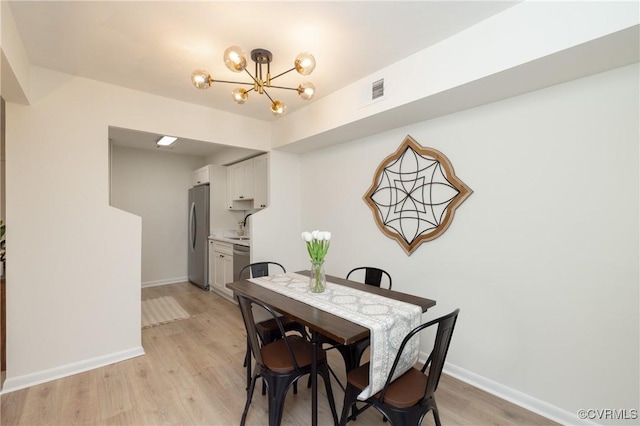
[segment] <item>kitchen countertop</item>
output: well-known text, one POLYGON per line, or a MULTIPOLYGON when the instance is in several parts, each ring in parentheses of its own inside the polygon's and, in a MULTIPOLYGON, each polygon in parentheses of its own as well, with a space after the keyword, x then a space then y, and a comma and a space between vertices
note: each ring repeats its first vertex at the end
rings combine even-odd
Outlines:
POLYGON ((244 245, 242 246, 250 247, 250 238, 245 236, 241 237, 235 236, 231 237, 219 236, 208 236, 209 240, 211 240, 223 242, 233 244, 244 245))

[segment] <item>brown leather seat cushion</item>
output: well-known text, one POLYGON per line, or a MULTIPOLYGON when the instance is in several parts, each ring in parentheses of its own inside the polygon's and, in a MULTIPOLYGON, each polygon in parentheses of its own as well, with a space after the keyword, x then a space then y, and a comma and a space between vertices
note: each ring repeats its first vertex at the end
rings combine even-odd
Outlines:
MULTIPOLYGON (((262 347, 261 351, 264 364, 269 369, 276 372, 287 372, 295 370, 295 367, 290 356, 284 339, 279 339, 262 347)), ((312 359, 312 353, 313 347, 311 343, 299 336, 286 336, 286 340, 289 342, 299 367, 305 367, 311 365, 312 359)), ((320 361, 325 359, 325 353, 321 350, 317 350, 317 359, 320 361)))
MULTIPOLYGON (((423 398, 426 387, 428 377, 419 370, 412 368, 391 383, 385 394, 385 402, 393 406, 404 408, 413 406, 423 398)), ((350 384, 361 390, 368 386, 369 382, 369 362, 348 373, 347 380, 350 384)), ((379 397, 380 393, 374 396, 379 397)))

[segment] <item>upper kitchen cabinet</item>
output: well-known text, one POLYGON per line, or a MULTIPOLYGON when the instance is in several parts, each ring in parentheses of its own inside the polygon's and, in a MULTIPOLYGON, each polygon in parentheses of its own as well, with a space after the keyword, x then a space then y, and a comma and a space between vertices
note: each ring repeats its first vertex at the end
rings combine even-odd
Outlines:
POLYGON ((260 209, 268 206, 268 193, 269 173, 268 175, 269 167, 269 160, 268 153, 254 158, 254 195, 253 204, 255 209, 260 209))
POLYGON ((210 171, 211 165, 207 165, 192 172, 192 177, 191 182, 192 186, 195 186, 210 183, 210 171))
POLYGON ((268 158, 268 153, 260 156, 231 165, 227 167, 227 202, 229 210, 247 210, 264 208, 268 206, 268 169, 269 165, 268 158))
POLYGON ((232 187, 232 200, 249 200, 254 198, 254 159, 249 159, 229 166, 228 171, 231 175, 232 187))

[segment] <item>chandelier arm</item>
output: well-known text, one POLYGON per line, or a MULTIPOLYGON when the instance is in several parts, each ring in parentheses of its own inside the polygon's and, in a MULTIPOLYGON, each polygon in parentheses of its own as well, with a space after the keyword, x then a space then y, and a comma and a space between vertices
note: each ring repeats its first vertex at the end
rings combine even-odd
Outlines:
POLYGON ((272 88, 283 89, 287 90, 291 90, 298 91, 298 88, 285 87, 281 86, 272 86, 274 85, 268 87, 272 88))
POLYGON ((273 105, 275 102, 271 97, 266 90, 263 90, 263 92, 269 99, 272 103, 273 105))
POLYGON ((275 80, 275 79, 292 71, 297 69, 294 67, 277 75, 273 77, 271 77, 271 80, 275 80))
POLYGON ((241 82, 234 81, 218 80, 213 79, 210 81, 217 83, 223 83, 238 84, 249 85, 253 85, 253 83, 241 82))

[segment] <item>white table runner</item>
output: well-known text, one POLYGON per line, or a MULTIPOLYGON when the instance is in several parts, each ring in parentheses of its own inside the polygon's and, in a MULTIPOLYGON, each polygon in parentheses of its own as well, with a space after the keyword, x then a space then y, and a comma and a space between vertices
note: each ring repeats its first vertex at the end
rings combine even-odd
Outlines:
MULTIPOLYGON (((421 324, 422 307, 329 282, 324 293, 312 293, 309 288, 309 277, 294 273, 288 273, 250 279, 249 281, 289 297, 363 326, 370 329, 370 350, 369 385, 357 398, 364 400, 382 390, 404 337, 414 328, 421 324)), ((394 379, 400 376, 417 362, 419 354, 419 338, 415 338, 407 345, 394 375, 394 379)))

